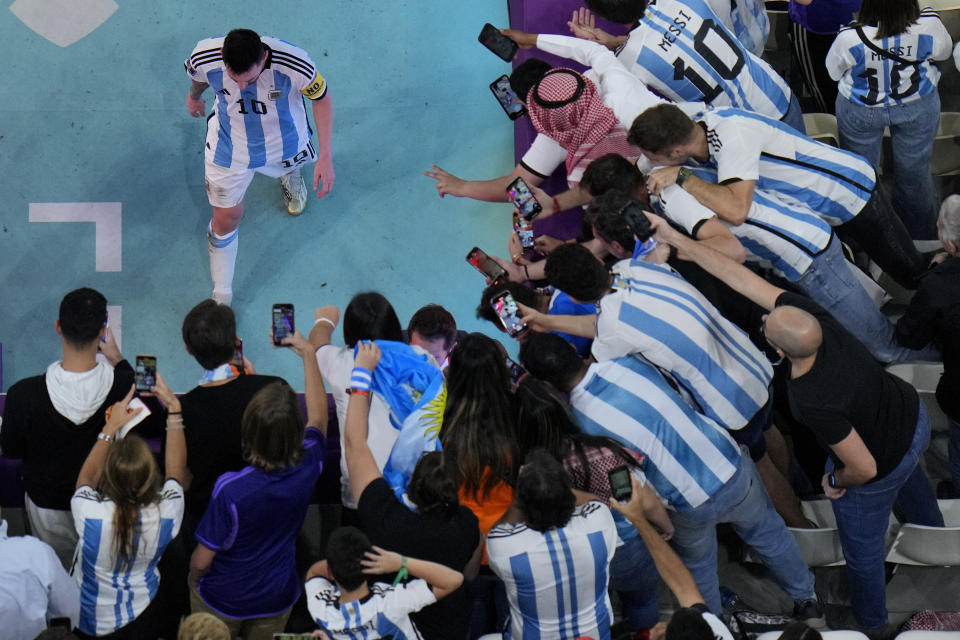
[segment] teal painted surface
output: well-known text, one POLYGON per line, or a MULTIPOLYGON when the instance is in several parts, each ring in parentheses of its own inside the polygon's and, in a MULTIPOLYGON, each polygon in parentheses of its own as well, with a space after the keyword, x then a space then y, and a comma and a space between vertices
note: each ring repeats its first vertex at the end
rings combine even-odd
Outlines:
MULTIPOLYGON (((473 315, 484 281, 462 258, 475 243, 496 255, 505 255, 511 215, 507 205, 437 197, 433 181, 420 173, 433 162, 462 177, 487 178, 507 173, 513 166, 512 127, 486 86, 509 67, 475 41, 484 22, 506 25, 506 3, 501 0, 449 3, 403 2, 263 2, 150 3, 119 0, 117 10, 97 30, 63 48, 36 34, 8 9, 0 11, 0 56, 4 61, 4 99, 0 107, 0 341, 3 345, 4 390, 21 377, 39 373, 61 353, 54 325, 61 295, 78 286, 93 286, 122 308, 122 348, 131 363, 137 353, 156 353, 160 370, 177 392, 191 388, 199 376, 199 366, 183 350, 179 327, 186 311, 211 292, 204 234, 210 213, 203 187, 203 121, 189 117, 184 102, 189 83, 181 64, 199 39, 244 26, 304 47, 327 79, 335 110, 333 145, 337 183, 325 200, 312 199, 302 217, 286 216, 277 182, 259 175, 248 190, 234 286, 234 305, 246 353, 261 372, 282 375, 302 389, 302 371, 294 355, 271 348, 268 335, 272 302, 294 302, 299 328, 311 328, 313 308, 329 303, 343 307, 354 293, 375 288, 391 299, 403 324, 420 305, 436 301, 452 311, 463 329, 498 333, 473 315), (96 273, 93 223, 29 223, 29 204, 51 202, 122 202, 122 271, 96 273)), ((93 8, 99 1, 66 3, 93 8)))

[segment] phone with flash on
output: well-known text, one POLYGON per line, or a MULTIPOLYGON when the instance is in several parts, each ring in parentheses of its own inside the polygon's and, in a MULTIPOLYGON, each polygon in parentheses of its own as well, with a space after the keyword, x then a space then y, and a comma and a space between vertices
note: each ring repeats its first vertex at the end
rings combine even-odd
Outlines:
POLYGON ((294 318, 294 305, 291 303, 275 303, 272 309, 272 332, 273 342, 275 346, 282 346, 282 340, 288 336, 293 335, 295 327, 294 318))
POLYGON ((156 385, 157 365, 157 360, 155 355, 137 355, 135 361, 135 390, 139 392, 149 392, 156 385))

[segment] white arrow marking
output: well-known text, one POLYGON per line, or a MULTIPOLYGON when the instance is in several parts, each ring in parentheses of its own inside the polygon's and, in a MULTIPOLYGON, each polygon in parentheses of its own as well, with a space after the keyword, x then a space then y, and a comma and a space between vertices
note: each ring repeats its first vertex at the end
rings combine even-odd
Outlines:
POLYGON ((29 222, 92 222, 96 223, 95 238, 96 272, 120 272, 122 263, 122 207, 120 202, 108 202, 104 203, 29 203, 29 222))
POLYGON ((11 12, 34 32, 60 47, 66 47, 85 37, 101 25, 117 10, 118 6, 113 0, 16 0, 10 7, 11 12))

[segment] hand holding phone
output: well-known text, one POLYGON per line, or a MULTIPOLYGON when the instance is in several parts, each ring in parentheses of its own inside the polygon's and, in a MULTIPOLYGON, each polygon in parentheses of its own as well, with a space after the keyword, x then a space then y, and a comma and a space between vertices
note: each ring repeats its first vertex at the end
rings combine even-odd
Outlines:
POLYGON ((275 303, 272 309, 272 332, 273 342, 275 346, 282 346, 283 339, 293 334, 295 328, 294 317, 294 305, 291 303, 275 303))
POLYGON ((608 471, 608 477, 611 489, 612 497, 617 501, 623 503, 629 502, 632 496, 632 489, 631 474, 629 469, 626 465, 622 465, 608 471))
POLYGON ((478 247, 473 247, 465 258, 468 263, 494 282, 501 279, 506 280, 508 275, 506 271, 478 247))
POLYGON ((499 293, 489 300, 500 321, 501 325, 510 336, 515 338, 528 329, 527 325, 521 320, 520 311, 516 301, 512 295, 507 289, 499 293))
POLYGON ((157 360, 155 355, 137 355, 135 362, 135 389, 139 392, 148 392, 156 385, 157 367, 157 360))
POLYGON ((535 242, 533 223, 523 219, 515 210, 513 218, 513 222, 514 230, 518 237, 522 248, 526 251, 535 248, 535 242))
POLYGON ((521 216, 527 221, 531 221, 541 213, 542 207, 522 177, 517 177, 514 181, 509 184, 506 190, 508 196, 514 203, 521 216))
POLYGON ((478 38, 478 41, 503 60, 507 62, 511 62, 517 53, 519 46, 512 40, 503 35, 499 30, 490 23, 486 23, 483 28, 478 38))
POLYGON ((527 113, 526 107, 514 91, 511 86, 507 75, 502 75, 489 85, 491 91, 494 95, 503 109, 511 120, 515 120, 521 117, 527 113))

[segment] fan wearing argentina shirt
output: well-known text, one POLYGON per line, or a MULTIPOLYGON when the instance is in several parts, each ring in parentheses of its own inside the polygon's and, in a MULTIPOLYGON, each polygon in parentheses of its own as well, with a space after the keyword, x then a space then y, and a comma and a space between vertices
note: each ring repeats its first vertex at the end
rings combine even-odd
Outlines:
MULTIPOLYGON (((520 361, 530 374, 569 394, 572 412, 585 432, 614 438, 645 457, 642 474, 670 508, 669 515, 675 529, 671 540, 677 552, 690 571, 709 609, 718 615, 723 611, 718 587, 716 523, 731 522, 738 534, 755 550, 794 603, 794 616, 822 623, 822 611, 814 592, 814 579, 801 556, 795 540, 771 504, 750 456, 741 451, 727 431, 714 421, 690 407, 658 369, 636 354, 589 364, 580 359, 571 345, 555 334, 535 334, 521 346, 520 361)), ((488 554, 493 564, 492 544, 495 527, 488 538, 488 554)))
POLYGON ((205 184, 213 215, 207 233, 211 273, 214 286, 212 299, 230 305, 238 239, 238 227, 243 215, 243 198, 255 172, 280 179, 282 193, 289 215, 299 215, 307 203, 307 190, 299 171, 302 165, 315 161, 312 185, 320 199, 330 192, 335 178, 331 156, 332 106, 325 81, 304 51, 279 39, 261 36, 248 29, 234 29, 225 36, 201 40, 184 64, 192 83, 186 99, 187 108, 192 117, 204 117, 207 108, 201 94, 210 86, 215 92, 213 113, 209 116, 205 147, 205 184), (319 149, 314 147, 303 98, 309 98, 318 132, 319 149))
POLYGON ((702 101, 713 107, 731 106, 757 112, 781 121, 801 132, 805 131, 799 102, 787 84, 768 63, 747 49, 725 25, 712 7, 715 3, 697 0, 586 0, 587 7, 601 17, 616 23, 626 24, 632 29, 626 37, 614 37, 595 27, 593 16, 587 11, 578 12, 569 24, 574 34, 618 50, 617 57, 630 71, 658 93, 677 102, 702 101))

